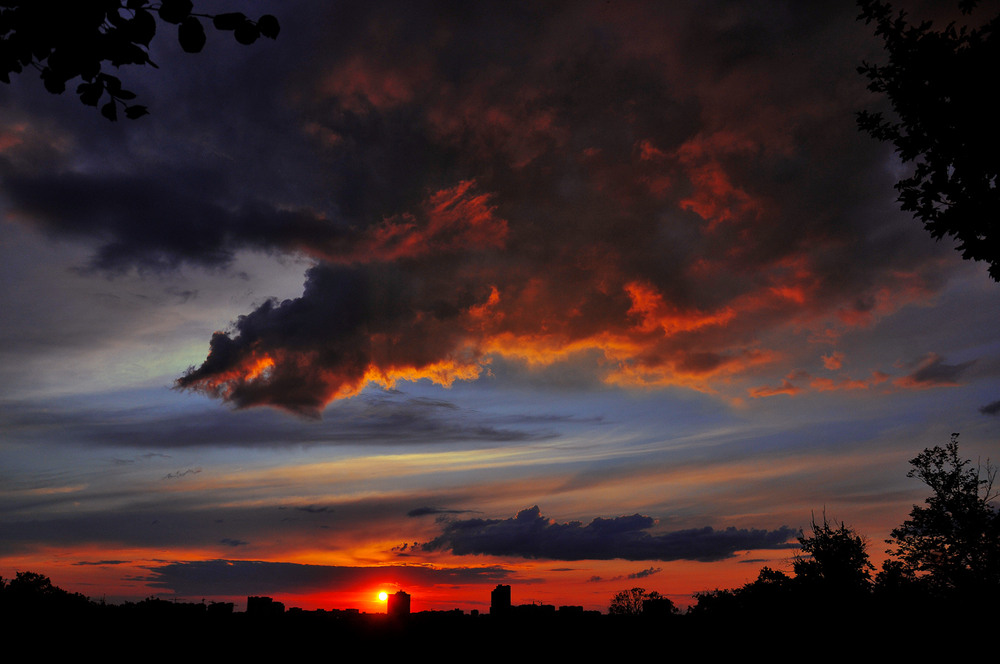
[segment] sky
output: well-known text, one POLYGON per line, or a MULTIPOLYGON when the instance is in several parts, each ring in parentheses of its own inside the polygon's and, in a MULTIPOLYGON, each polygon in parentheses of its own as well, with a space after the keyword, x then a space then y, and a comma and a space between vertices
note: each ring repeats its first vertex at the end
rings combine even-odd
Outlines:
MULTIPOLYGON (((538 602, 605 610, 615 591, 640 585, 688 606, 694 592, 743 585, 765 565, 790 573, 798 533, 814 520, 844 521, 868 539, 873 560, 881 562, 889 533, 927 493, 907 475, 909 458, 959 432, 964 457, 1000 458, 1000 285, 898 208, 893 183, 908 170, 888 147, 857 131, 855 113, 884 107, 856 70, 861 61, 880 61, 880 45, 851 2, 735 1, 622 2, 253 2, 253 12, 278 16, 280 36, 245 46, 212 29, 202 54, 182 53, 171 27, 161 23, 149 51, 158 68, 125 66, 117 73, 150 115, 112 124, 72 94, 51 95, 31 69, 0 90, 0 577, 30 569, 91 598, 234 601, 265 594, 292 606, 382 611, 377 591, 409 591, 413 609, 487 609, 492 587, 510 583, 515 604, 538 602)), ((232 11, 236 2, 196 2, 198 12, 232 11)))

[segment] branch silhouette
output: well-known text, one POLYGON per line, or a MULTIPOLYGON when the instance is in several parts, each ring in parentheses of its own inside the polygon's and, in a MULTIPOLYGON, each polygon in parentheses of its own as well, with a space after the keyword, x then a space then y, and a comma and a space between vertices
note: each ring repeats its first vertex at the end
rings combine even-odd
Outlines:
MULTIPOLYGON (((882 39, 889 60, 884 64, 862 63, 857 71, 868 79, 870 91, 885 95, 891 106, 893 118, 881 112, 863 111, 858 114, 858 128, 879 141, 892 142, 903 164, 913 164, 912 174, 896 183, 901 210, 913 213, 935 239, 953 236, 964 259, 987 262, 990 278, 1000 282, 1000 161, 997 156, 1000 145, 1000 129, 992 97, 996 72, 1000 69, 1000 51, 995 36, 1000 26, 1000 14, 977 27, 957 26, 954 22, 937 31, 930 21, 911 23, 905 12, 895 13, 891 3, 874 0, 858 0, 861 13, 857 18, 875 26, 875 35, 882 39)), ((971 14, 977 2, 964 0, 957 4, 965 16, 971 14)))
POLYGON ((146 106, 133 103, 137 94, 124 88, 119 78, 106 72, 109 66, 146 65, 158 68, 149 55, 149 45, 156 34, 159 23, 176 25, 178 42, 186 53, 200 53, 206 43, 206 35, 203 21, 210 21, 215 30, 232 32, 237 43, 251 45, 261 37, 276 39, 280 29, 279 21, 272 15, 263 15, 255 21, 238 12, 211 15, 196 13, 191 0, 166 0, 153 4, 145 0, 79 0, 69 3, 46 0, 27 2, 7 2, 0 4, 0 81, 11 83, 11 77, 31 67, 39 71, 45 88, 53 94, 63 94, 71 81, 79 77, 76 93, 84 105, 99 107, 101 115, 111 121, 118 120, 120 108, 126 118, 134 120, 149 113, 146 106))

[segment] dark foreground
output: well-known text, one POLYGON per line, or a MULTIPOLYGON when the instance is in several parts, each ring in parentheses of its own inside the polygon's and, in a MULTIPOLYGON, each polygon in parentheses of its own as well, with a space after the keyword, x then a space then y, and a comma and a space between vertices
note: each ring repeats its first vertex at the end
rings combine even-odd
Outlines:
POLYGON ((157 602, 118 606, 89 603, 74 607, 3 607, 3 628, 8 641, 29 643, 29 654, 79 657, 86 654, 109 660, 155 656, 220 660, 245 657, 249 661, 331 661, 369 657, 383 662, 386 657, 427 655, 445 661, 596 661, 606 659, 742 658, 750 655, 823 661, 860 658, 915 656, 920 660, 995 650, 996 609, 982 611, 981 607, 861 606, 855 611, 809 606, 788 606, 748 612, 654 616, 610 616, 601 614, 513 616, 470 615, 459 612, 427 612, 398 617, 358 613, 289 611, 275 615, 257 616, 236 612, 210 612, 204 605, 157 602))

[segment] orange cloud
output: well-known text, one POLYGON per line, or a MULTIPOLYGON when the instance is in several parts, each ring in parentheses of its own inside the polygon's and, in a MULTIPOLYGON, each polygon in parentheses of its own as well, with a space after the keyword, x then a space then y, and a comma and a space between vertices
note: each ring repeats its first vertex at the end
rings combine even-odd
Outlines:
POLYGON ((962 374, 975 363, 975 359, 957 364, 947 364, 944 358, 932 352, 924 356, 917 364, 915 370, 908 375, 895 379, 892 384, 901 387, 911 389, 925 389, 948 386, 956 386, 962 384, 959 380, 962 374))
POLYGON ((839 370, 843 365, 845 356, 843 352, 836 351, 828 355, 821 356, 822 361, 825 368, 831 370, 839 370))
POLYGON ((412 100, 417 90, 426 85, 430 77, 430 69, 412 59, 403 66, 398 67, 386 65, 360 55, 356 55, 338 66, 319 83, 319 93, 323 96, 335 96, 339 98, 344 107, 358 113, 365 112, 368 105, 377 109, 386 109, 399 106, 412 100))
POLYGON ((404 214, 385 220, 368 231, 356 241, 348 257, 350 261, 393 260, 423 256, 427 254, 502 247, 508 232, 507 220, 497 217, 489 195, 473 193, 475 181, 464 181, 454 187, 434 192, 415 214, 404 214))
POLYGON ((778 395, 796 395, 802 390, 786 379, 778 386, 762 386, 750 389, 748 394, 753 398, 760 398, 778 395))

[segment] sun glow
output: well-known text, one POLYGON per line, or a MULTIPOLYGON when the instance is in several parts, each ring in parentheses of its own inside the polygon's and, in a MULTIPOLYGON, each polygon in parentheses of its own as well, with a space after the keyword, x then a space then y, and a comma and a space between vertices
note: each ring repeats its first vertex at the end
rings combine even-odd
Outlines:
POLYGON ((378 599, 383 602, 387 601, 388 596, 387 592, 381 590, 378 594, 378 599))

